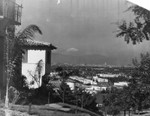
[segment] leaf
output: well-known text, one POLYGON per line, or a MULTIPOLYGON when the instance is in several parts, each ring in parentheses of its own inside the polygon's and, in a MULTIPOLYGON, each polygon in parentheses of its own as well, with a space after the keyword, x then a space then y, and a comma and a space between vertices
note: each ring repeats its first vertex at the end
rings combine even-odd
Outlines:
POLYGON ((38 26, 34 25, 30 25, 23 30, 23 31, 18 33, 17 38, 22 39, 28 38, 31 39, 34 37, 35 33, 38 33, 42 35, 42 32, 38 26))
POLYGON ((127 33, 124 38, 124 40, 128 43, 129 43, 130 37, 128 33, 127 33))
POLYGON ((117 27, 121 30, 125 31, 127 29, 127 25, 126 21, 123 21, 122 24, 121 24, 117 27))
POLYGON ((127 32, 121 32, 116 35, 118 37, 123 37, 126 33, 127 32))

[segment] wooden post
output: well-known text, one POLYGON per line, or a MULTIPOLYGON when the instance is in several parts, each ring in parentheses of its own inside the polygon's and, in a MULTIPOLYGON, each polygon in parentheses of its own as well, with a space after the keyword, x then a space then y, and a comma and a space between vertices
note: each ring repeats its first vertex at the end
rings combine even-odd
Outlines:
POLYGON ((81 108, 85 107, 84 106, 84 101, 83 103, 84 97, 83 93, 81 96, 82 96, 81 101, 81 108))
POLYGON ((50 92, 48 92, 48 105, 50 102, 50 92))
POLYGON ((29 114, 31 113, 31 109, 32 103, 29 103, 28 115, 29 114))
POLYGON ((48 50, 46 50, 45 57, 46 64, 45 65, 45 72, 46 74, 50 74, 51 68, 51 50, 46 51, 48 50))
POLYGON ((130 108, 129 111, 129 115, 127 116, 130 116, 130 108))

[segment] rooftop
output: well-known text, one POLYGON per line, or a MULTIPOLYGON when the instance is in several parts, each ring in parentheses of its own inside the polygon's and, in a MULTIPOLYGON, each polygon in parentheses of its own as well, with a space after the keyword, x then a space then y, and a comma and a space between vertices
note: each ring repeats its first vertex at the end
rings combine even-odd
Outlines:
POLYGON ((53 50, 58 48, 56 47, 50 43, 46 42, 38 41, 30 39, 27 39, 21 42, 24 44, 22 44, 23 48, 27 49, 40 50, 53 50))

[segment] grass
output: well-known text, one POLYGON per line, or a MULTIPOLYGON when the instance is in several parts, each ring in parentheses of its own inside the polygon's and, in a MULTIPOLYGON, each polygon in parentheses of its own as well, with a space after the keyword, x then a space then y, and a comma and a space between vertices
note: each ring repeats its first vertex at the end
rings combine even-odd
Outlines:
MULTIPOLYGON (((33 105, 31 106, 31 110, 30 115, 28 115, 29 107, 29 105, 16 105, 10 104, 9 110, 7 110, 7 112, 11 112, 11 115, 8 116, 101 116, 97 114, 88 110, 72 105, 63 103, 55 103, 57 104, 53 104, 39 105, 33 105)), ((5 116, 6 109, 5 111, 4 107, 4 103, 1 102, 0 105, 0 116, 5 116)))
MULTIPOLYGON (((97 114, 85 109, 77 107, 73 105, 66 104, 60 103, 56 104, 62 106, 62 109, 60 108, 51 107, 50 105, 32 105, 30 115, 43 116, 101 116, 97 114), (68 109, 69 108, 71 109, 68 111, 62 110, 64 109, 66 108, 68 109), (77 109, 77 113, 75 113, 76 111, 77 109)), ((18 111, 23 113, 26 112, 27 114, 29 107, 28 105, 10 105, 10 109, 14 111, 18 111)))

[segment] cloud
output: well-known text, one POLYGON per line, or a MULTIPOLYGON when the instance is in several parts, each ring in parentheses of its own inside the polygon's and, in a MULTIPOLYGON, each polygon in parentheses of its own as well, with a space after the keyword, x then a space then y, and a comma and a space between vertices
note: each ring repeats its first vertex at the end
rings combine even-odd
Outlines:
POLYGON ((47 17, 46 22, 48 22, 49 24, 50 20, 49 17, 48 19, 47 17))
POLYGON ((65 51, 70 52, 75 52, 80 51, 78 49, 74 48, 70 48, 65 51))
POLYGON ((57 0, 57 5, 59 5, 61 1, 59 0, 57 0))

